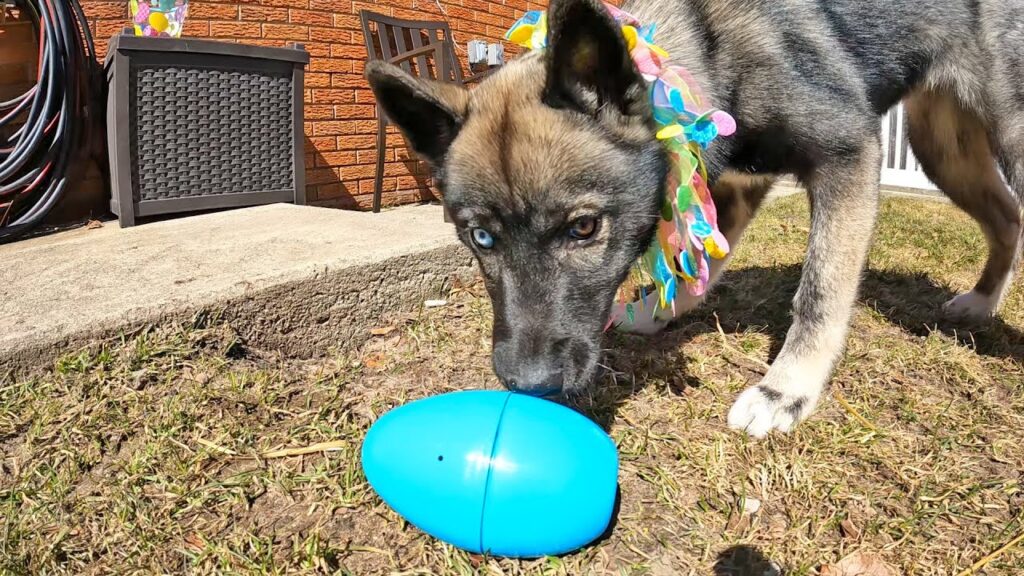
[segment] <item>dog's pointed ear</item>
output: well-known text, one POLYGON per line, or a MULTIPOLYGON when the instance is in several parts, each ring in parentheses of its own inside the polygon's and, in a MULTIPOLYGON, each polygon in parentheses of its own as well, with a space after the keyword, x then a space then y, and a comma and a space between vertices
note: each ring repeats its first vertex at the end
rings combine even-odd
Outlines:
POLYGON ((648 109, 645 84, 630 55, 620 28, 600 0, 553 0, 548 9, 547 74, 544 101, 552 107, 572 107, 591 115, 609 106, 627 116, 644 115, 648 109))
POLYGON ((396 125, 408 141, 414 152, 436 169, 440 168, 447 152, 458 133, 467 113, 469 102, 469 90, 454 84, 414 77, 395 65, 376 60, 367 64, 365 74, 377 101, 389 120, 396 125))

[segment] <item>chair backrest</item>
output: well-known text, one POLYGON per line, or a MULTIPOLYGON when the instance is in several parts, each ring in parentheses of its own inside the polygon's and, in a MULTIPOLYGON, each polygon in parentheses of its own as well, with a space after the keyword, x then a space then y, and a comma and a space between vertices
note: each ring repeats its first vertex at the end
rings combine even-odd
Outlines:
POLYGON ((384 60, 402 67, 408 73, 423 77, 460 84, 464 83, 462 71, 456 58, 451 31, 447 23, 432 21, 419 21, 400 19, 362 10, 360 16, 368 58, 384 60))

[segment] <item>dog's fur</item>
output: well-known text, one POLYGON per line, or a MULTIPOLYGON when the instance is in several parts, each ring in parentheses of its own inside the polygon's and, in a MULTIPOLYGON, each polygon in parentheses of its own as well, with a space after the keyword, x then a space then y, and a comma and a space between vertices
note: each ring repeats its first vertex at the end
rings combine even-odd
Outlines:
MULTIPOLYGON (((949 315, 978 318, 994 314, 1013 276, 1021 237, 1020 207, 1024 191, 1024 0, 631 0, 622 7, 644 23, 658 23, 657 42, 696 77, 715 105, 735 115, 739 132, 712 145, 705 155, 723 232, 734 247, 778 174, 794 174, 809 188, 813 222, 805 265, 793 306, 793 322, 781 351, 763 381, 741 394, 728 416, 729 424, 756 436, 791 428, 813 410, 841 352, 876 216, 880 165, 880 116, 899 101, 907 103, 912 148, 930 178, 958 205, 978 221, 988 240, 991 253, 976 287, 945 305, 949 315)), ((665 152, 656 140, 646 87, 627 53, 621 33, 597 0, 553 0, 549 10, 549 48, 514 60, 474 90, 412 78, 399 68, 376 61, 366 71, 382 110, 398 125, 416 152, 431 163, 461 238, 477 255, 494 307, 494 369, 506 386, 537 392, 584 387, 595 375, 602 332, 615 291, 652 238, 668 167, 665 152), (488 231, 495 243, 489 250, 475 245, 473 229, 488 231), (589 229, 589 218, 597 219, 597 232, 583 239, 569 230, 589 229)), ((684 293, 676 303, 679 314, 699 303, 684 293)), ((656 332, 671 318, 659 317, 638 329, 656 332)), ((714 278, 725 263, 715 263, 714 278)))

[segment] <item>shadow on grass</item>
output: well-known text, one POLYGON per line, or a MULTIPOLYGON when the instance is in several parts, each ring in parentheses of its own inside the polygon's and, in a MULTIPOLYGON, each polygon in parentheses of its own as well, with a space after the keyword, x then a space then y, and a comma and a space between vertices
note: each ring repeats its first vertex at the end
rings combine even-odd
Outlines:
POLYGON ((612 511, 609 523, 604 532, 595 540, 587 545, 593 547, 597 546, 609 540, 613 535, 618 524, 621 507, 621 483, 616 486, 616 493, 612 511))
MULTIPOLYGON (((607 429, 614 420, 618 406, 653 382, 666 383, 669 393, 684 396, 689 388, 700 387, 700 380, 690 374, 680 347, 698 336, 717 332, 719 323, 726 334, 735 334, 752 330, 771 337, 770 360, 778 354, 791 323, 791 302, 799 282, 801 268, 798 264, 773 268, 761 267, 730 271, 701 308, 681 318, 660 335, 649 337, 612 333, 607 339, 606 363, 610 368, 596 388, 592 399, 574 402, 578 408, 607 429)), ((927 275, 901 273, 888 270, 868 270, 861 285, 859 301, 908 333, 921 337, 938 330, 985 356, 1024 360, 1024 332, 998 317, 974 326, 942 319, 941 305, 957 294, 933 282, 927 275)))
POLYGON ((714 576, 779 576, 781 572, 775 563, 765 556, 755 547, 744 545, 738 545, 729 548, 719 554, 714 565, 714 576))

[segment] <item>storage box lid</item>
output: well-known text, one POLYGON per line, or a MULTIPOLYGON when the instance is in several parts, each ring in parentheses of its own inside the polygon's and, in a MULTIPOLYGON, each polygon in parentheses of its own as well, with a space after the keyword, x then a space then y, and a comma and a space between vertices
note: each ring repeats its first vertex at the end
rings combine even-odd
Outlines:
POLYGON ((129 30, 111 37, 106 59, 107 65, 115 53, 128 51, 137 52, 170 52, 230 56, 282 61, 304 64, 308 64, 310 60, 309 53, 304 50, 301 44, 279 48, 249 45, 242 43, 235 43, 185 38, 139 37, 129 30))

